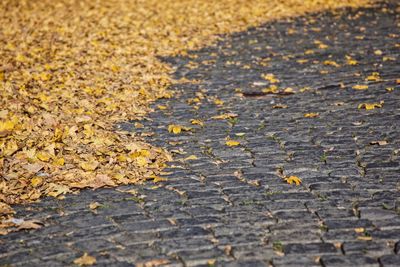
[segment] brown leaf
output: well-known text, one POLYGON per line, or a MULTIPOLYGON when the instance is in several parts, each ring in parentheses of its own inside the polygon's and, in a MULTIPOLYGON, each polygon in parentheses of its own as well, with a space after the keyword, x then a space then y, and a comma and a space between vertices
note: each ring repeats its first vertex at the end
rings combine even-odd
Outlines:
POLYGON ((88 266, 92 265, 96 263, 96 259, 94 257, 90 256, 85 252, 84 255, 74 260, 73 263, 80 266, 88 266))

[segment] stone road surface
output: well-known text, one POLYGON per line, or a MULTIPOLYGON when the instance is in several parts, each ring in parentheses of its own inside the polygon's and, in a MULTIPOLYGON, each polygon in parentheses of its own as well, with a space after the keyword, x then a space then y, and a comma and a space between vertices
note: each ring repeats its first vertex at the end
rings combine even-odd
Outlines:
POLYGON ((135 132, 154 133, 149 139, 153 144, 165 147, 175 152, 176 161, 171 163, 165 182, 142 185, 82 192, 78 195, 68 195, 65 200, 45 199, 40 203, 17 207, 17 217, 25 219, 40 219, 45 225, 42 229, 12 233, 0 238, 0 266, 68 266, 85 252, 97 258, 97 266, 152 266, 160 263, 171 266, 400 266, 400 128, 400 96, 399 79, 400 25, 399 4, 394 1, 371 8, 322 14, 271 23, 223 38, 217 45, 191 52, 187 56, 165 59, 176 67, 175 77, 198 81, 194 83, 180 83, 175 86, 176 97, 155 104, 156 111, 143 123, 145 128, 135 128, 135 122, 122 123, 119 128, 135 132), (271 85, 262 75, 272 72, 278 80, 279 88, 293 87, 295 94, 266 94, 264 89, 271 85), (166 131, 169 124, 179 124, 193 129, 176 135, 166 131), (295 175, 303 179, 300 186, 288 185, 281 175, 295 175), (382 103, 382 107, 371 110, 357 109, 363 103, 382 103), (218 121, 211 117, 234 112, 238 117, 218 121), (87 207, 95 200, 101 204, 96 214, 87 207), (227 137, 240 142, 239 146, 229 147, 225 145, 227 137), (204 126, 190 124, 191 118, 204 121, 204 126), (367 90, 356 90, 351 87, 358 84, 369 86, 367 90), (305 113, 318 113, 319 117, 305 118, 305 113), (197 155, 197 160, 183 160, 191 155, 197 155), (122 191, 136 189, 137 195, 122 191), (157 105, 168 106, 165 110, 158 109, 157 105))

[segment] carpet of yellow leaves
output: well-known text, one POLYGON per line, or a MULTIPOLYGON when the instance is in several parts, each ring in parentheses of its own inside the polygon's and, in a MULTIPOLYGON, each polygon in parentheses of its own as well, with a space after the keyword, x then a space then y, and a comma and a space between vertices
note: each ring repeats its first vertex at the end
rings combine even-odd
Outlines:
POLYGON ((141 118, 150 111, 149 104, 157 99, 172 97, 167 87, 174 82, 169 75, 173 69, 159 60, 158 56, 173 55, 200 47, 215 40, 215 34, 238 31, 272 19, 303 14, 307 12, 366 4, 368 0, 284 0, 261 1, 257 0, 221 0, 217 1, 201 0, 115 0, 103 1, 81 0, 45 0, 39 1, 19 0, 2 0, 0 4, 0 171, 0 219, 4 222, 14 212, 9 205, 34 201, 43 196, 62 197, 64 193, 75 192, 83 188, 94 188, 139 182, 156 177, 170 157, 166 151, 143 142, 142 136, 118 133, 112 129, 115 122, 141 118))

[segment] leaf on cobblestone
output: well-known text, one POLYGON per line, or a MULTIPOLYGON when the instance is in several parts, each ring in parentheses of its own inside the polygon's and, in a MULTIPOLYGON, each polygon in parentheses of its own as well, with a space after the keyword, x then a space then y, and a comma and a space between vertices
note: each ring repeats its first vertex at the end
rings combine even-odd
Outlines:
POLYGON ((374 141, 370 142, 370 145, 376 145, 383 146, 388 144, 388 142, 384 140, 380 140, 382 141, 374 141))
POLYGON ((89 208, 92 210, 96 210, 97 208, 103 206, 99 203, 97 202, 93 202, 89 204, 89 208))
POLYGON ((357 84, 359 85, 354 85, 352 88, 356 90, 364 90, 368 89, 368 85, 361 85, 357 84))
POLYGON ((236 146, 240 145, 240 142, 233 140, 227 140, 226 143, 226 145, 232 147, 232 146, 236 146))
MULTIPOLYGON (((128 136, 113 130, 116 122, 142 120, 151 109, 150 104, 161 98, 170 99, 173 94, 167 89, 176 82, 171 75, 173 68, 159 58, 185 53, 189 50, 194 50, 217 40, 217 34, 233 33, 272 20, 332 8, 363 5, 367 0, 336 1, 332 0, 321 1, 303 0, 265 2, 257 0, 241 1, 223 0, 219 1, 197 0, 181 1, 165 0, 132 1, 116 0, 109 4, 103 1, 81 0, 77 6, 59 0, 37 1, 0 1, 0 24, 4 30, 0 37, 2 66, 0 70, 0 164, 3 181, 0 199, 7 204, 25 204, 47 195, 58 197, 82 189, 140 183, 152 175, 157 175, 172 157, 167 151, 144 142, 144 137, 154 134, 145 132, 128 136), (149 155, 132 156, 141 149, 149 150, 149 155)), ((204 94, 197 94, 192 103, 196 105, 205 98, 204 94)), ((172 132, 177 134, 188 128, 172 127, 172 132)), ((238 115, 225 115, 213 119, 231 119, 238 115)), ((182 78, 181 82, 199 83, 199 81, 182 78)), ((270 83, 277 82, 275 76, 267 76, 270 83)), ((196 67, 197 63, 193 60, 187 67, 196 67)), ((139 130, 143 125, 136 122, 135 127, 139 130)))
POLYGON ((198 157, 194 155, 191 155, 187 157, 183 160, 187 161, 192 160, 197 160, 198 158, 198 157))
POLYGON ((361 227, 357 228, 356 228, 353 230, 357 233, 363 233, 365 230, 365 228, 361 227))
POLYGON ((219 99, 215 99, 214 102, 215 105, 219 105, 219 106, 224 104, 224 101, 223 101, 219 99))
POLYGON ((148 260, 150 261, 136 263, 135 266, 140 267, 155 267, 167 264, 170 262, 168 259, 154 259, 152 260, 148 260))
POLYGON ((272 108, 277 109, 285 109, 289 107, 286 105, 281 104, 277 104, 277 105, 272 106, 272 108))
POLYGON ((234 113, 225 113, 227 114, 223 114, 211 117, 213 119, 218 120, 222 120, 236 118, 238 115, 234 113))
POLYGON ((302 182, 302 181, 299 177, 295 176, 288 176, 290 177, 285 177, 284 180, 289 184, 293 184, 293 183, 297 185, 298 187, 302 182))
POLYGON ((358 236, 357 238, 358 240, 367 241, 371 241, 372 239, 372 237, 370 236, 358 236))
POLYGON ((88 255, 89 254, 85 252, 84 255, 74 260, 73 263, 80 266, 88 266, 92 265, 96 263, 96 258, 93 257, 88 255))
POLYGON ((319 113, 307 113, 303 115, 305 116, 303 117, 308 118, 314 118, 319 117, 319 113))
POLYGON ((190 128, 179 125, 175 125, 173 124, 168 126, 168 130, 170 133, 179 134, 183 131, 189 131, 190 129, 190 128))
POLYGON ((380 74, 377 72, 373 72, 371 75, 367 76, 368 77, 364 80, 369 81, 374 81, 376 82, 381 80, 380 74))
POLYGON ((204 126, 204 122, 198 119, 192 119, 190 120, 191 124, 195 125, 204 126))
POLYGON ((20 223, 17 223, 17 230, 25 230, 38 229, 42 227, 43 225, 40 221, 36 220, 24 220, 20 223))
POLYGON ((278 81, 280 80, 276 78, 274 74, 270 73, 266 74, 263 74, 262 77, 263 78, 273 84, 276 83, 280 82, 278 81))
POLYGON ((362 103, 358 105, 358 109, 361 109, 372 110, 376 108, 381 108, 383 106, 384 102, 384 101, 379 102, 381 103, 362 103))

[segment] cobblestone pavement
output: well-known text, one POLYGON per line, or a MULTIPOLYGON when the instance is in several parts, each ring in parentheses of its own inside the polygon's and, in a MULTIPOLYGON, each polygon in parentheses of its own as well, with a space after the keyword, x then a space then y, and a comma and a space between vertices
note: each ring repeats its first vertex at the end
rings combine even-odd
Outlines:
POLYGON ((400 186, 399 181, 400 107, 399 72, 399 4, 379 4, 374 8, 313 15, 309 17, 271 23, 226 37, 217 45, 191 52, 187 56, 165 59, 176 67, 176 77, 199 81, 195 83, 176 84, 177 97, 155 103, 156 110, 140 129, 133 121, 121 124, 119 128, 139 133, 154 133, 148 140, 175 152, 175 160, 167 170, 167 182, 83 192, 77 196, 69 195, 63 200, 46 199, 39 203, 17 208, 19 218, 41 220, 46 226, 37 230, 15 232, 0 238, 0 266, 48 266, 69 265, 85 252, 96 258, 98 266, 155 266, 159 264, 176 266, 400 266, 400 186), (274 73, 280 88, 293 87, 295 94, 266 94, 264 89, 271 85, 261 75, 274 73), (282 174, 299 176, 303 180, 301 186, 289 185, 281 178, 282 174), (176 135, 168 132, 167 128, 171 123, 193 128, 176 135), (372 110, 358 109, 358 104, 382 102, 383 106, 372 110), (228 147, 225 143, 227 137, 240 142, 239 146, 228 147), (96 213, 88 207, 93 201, 101 204, 96 213), (232 118, 218 120, 211 117, 229 113, 232 118), (204 126, 190 124, 191 119, 204 120, 204 126), (351 87, 368 84, 367 90, 356 90, 351 87), (305 118, 305 113, 318 113, 319 117, 305 118), (168 106, 161 110, 156 105, 168 106))

